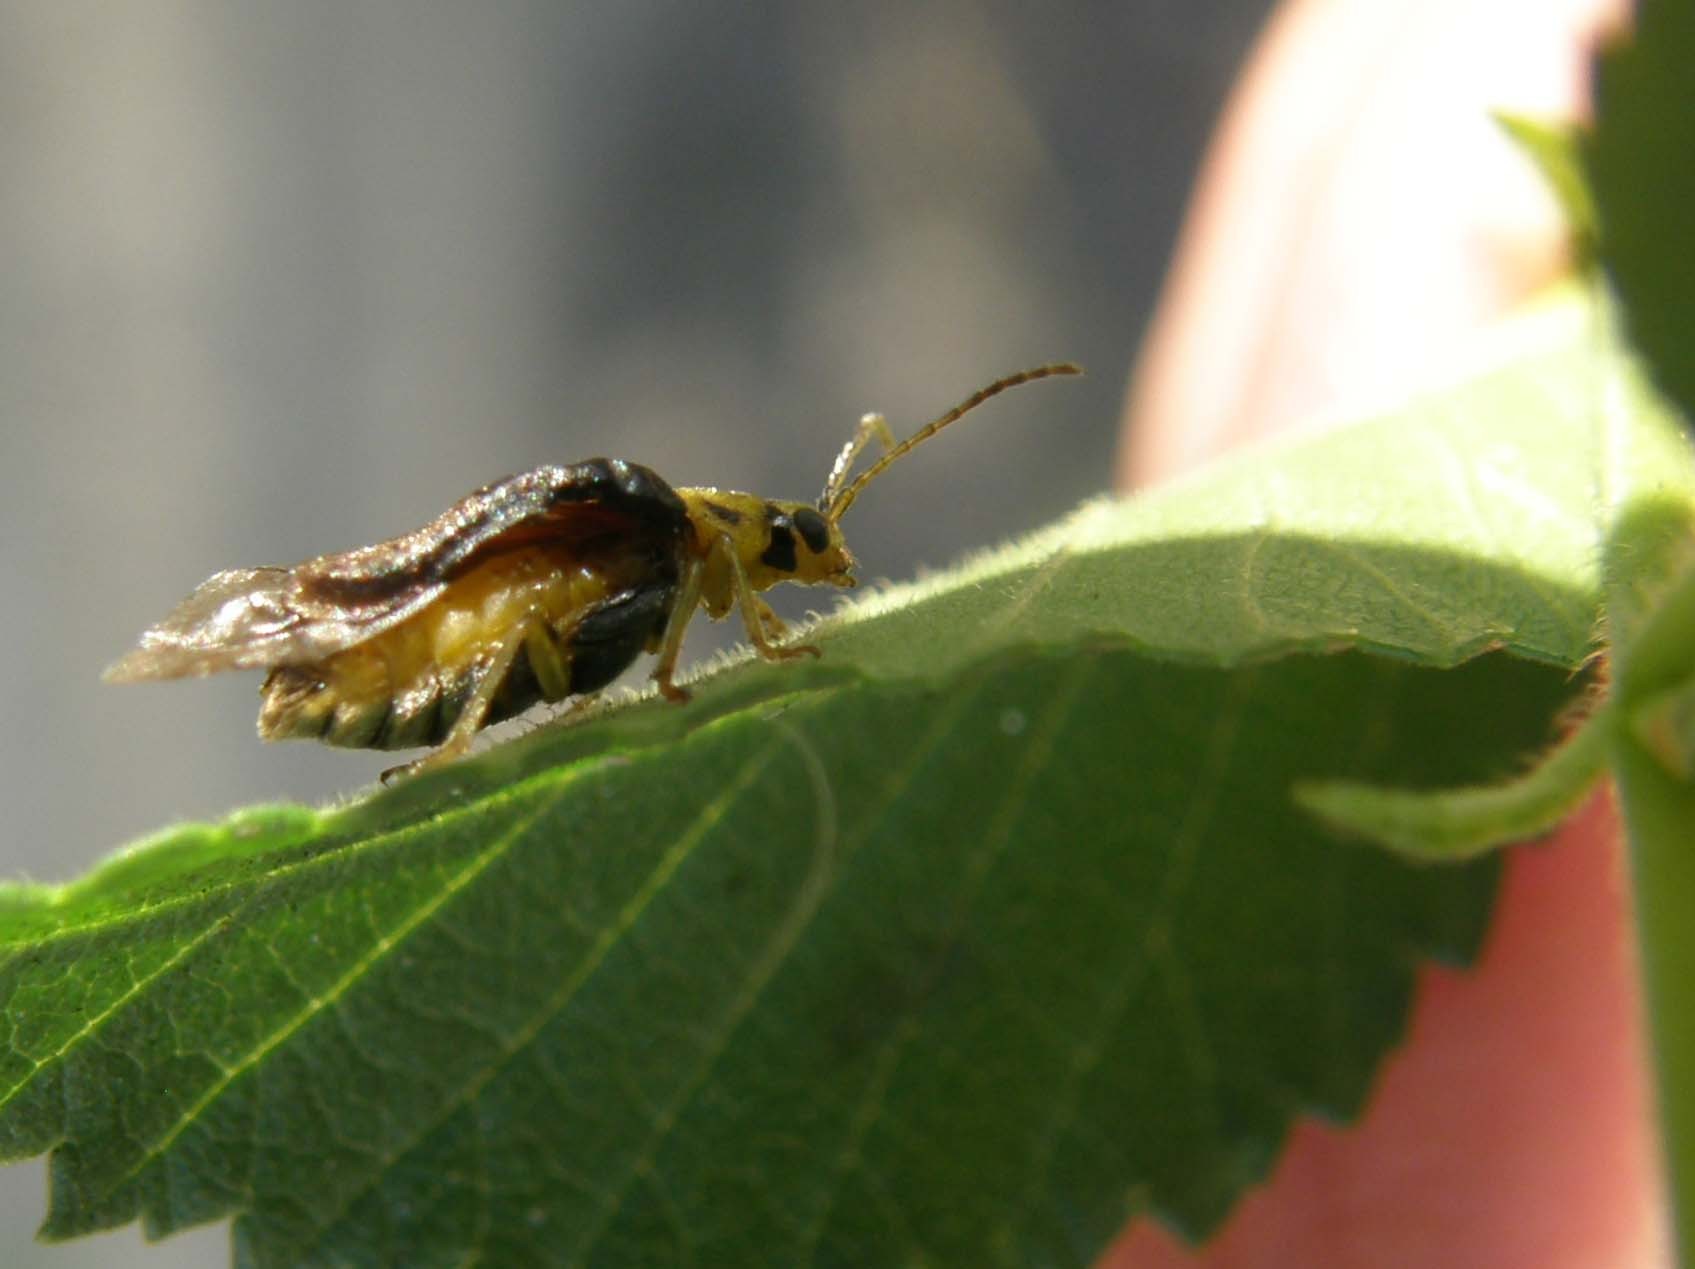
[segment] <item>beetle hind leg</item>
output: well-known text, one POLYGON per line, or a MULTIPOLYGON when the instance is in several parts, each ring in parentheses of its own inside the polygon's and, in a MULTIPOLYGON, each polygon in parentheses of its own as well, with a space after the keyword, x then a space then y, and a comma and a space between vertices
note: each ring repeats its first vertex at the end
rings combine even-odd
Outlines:
MULTIPOLYGON (((384 783, 399 774, 413 774, 452 762, 470 750, 477 732, 482 729, 495 698, 506 681, 519 651, 525 647, 538 623, 532 620, 514 628, 503 637, 478 671, 476 684, 444 741, 437 749, 412 763, 382 773, 384 783)), ((535 667, 539 680, 543 672, 540 667, 535 667)))
POLYGON ((522 645, 544 701, 550 704, 560 701, 571 694, 571 661, 562 654, 559 645, 543 622, 538 620, 530 623, 523 636, 522 645))
POLYGON ((699 603, 704 569, 703 562, 692 558, 685 567, 675 599, 658 648, 658 661, 652 676, 660 693, 673 703, 683 703, 691 698, 692 692, 674 682, 674 675, 687 627, 699 603))

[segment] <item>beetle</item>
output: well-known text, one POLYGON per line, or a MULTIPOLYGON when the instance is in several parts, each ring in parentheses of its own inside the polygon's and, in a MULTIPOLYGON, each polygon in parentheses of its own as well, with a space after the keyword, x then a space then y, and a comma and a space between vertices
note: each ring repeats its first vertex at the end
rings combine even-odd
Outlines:
POLYGON ((717 621, 738 610, 751 643, 768 660, 821 655, 815 645, 786 645, 787 626, 757 594, 782 581, 854 587, 856 561, 841 536, 840 521, 865 487, 898 459, 994 395, 1033 380, 1082 372, 1067 362, 1011 374, 983 388, 897 445, 881 414, 867 414, 837 457, 816 505, 706 487, 674 488, 645 465, 607 458, 541 468, 484 486, 412 534, 292 566, 224 570, 200 585, 103 675, 108 682, 172 679, 239 669, 267 669, 257 730, 263 739, 312 738, 343 747, 386 749, 438 746, 423 762, 433 765, 465 753, 479 729, 522 712, 538 700, 552 703, 602 689, 644 651, 658 654, 653 678, 663 696, 680 703, 691 694, 674 680, 684 633, 697 607, 717 621), (874 439, 886 452, 850 482, 851 467, 874 439))

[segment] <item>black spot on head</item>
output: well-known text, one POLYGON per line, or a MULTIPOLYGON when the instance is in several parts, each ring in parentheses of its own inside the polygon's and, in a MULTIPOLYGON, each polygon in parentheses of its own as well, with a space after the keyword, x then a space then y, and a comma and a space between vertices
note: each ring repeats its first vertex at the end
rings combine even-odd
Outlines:
POLYGON ((794 535, 787 516, 776 516, 771 521, 769 544, 761 557, 762 563, 780 572, 792 572, 798 567, 794 535))
POLYGON ((738 510, 710 501, 705 503, 707 510, 724 523, 732 526, 740 524, 744 518, 738 510))
POLYGON ((809 550, 815 554, 821 553, 827 549, 830 540, 829 525, 825 517, 810 507, 802 507, 797 509, 793 515, 793 523, 809 550))

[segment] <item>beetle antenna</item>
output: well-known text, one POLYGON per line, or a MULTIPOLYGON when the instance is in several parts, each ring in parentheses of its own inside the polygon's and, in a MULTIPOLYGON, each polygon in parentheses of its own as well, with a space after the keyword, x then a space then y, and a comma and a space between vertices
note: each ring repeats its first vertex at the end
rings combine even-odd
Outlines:
POLYGON ((861 419, 853 435, 841 450, 832 466, 817 505, 819 510, 827 515, 845 483, 858 456, 873 438, 880 440, 885 450, 895 449, 896 442, 884 417, 878 413, 866 413, 861 419))
MULTIPOLYGON (((832 522, 838 520, 854 502, 861 491, 896 460, 991 398, 1011 388, 1050 376, 1083 374, 1082 368, 1072 363, 1053 363, 1025 370, 999 379, 976 392, 942 416, 927 424, 906 440, 890 449, 849 484, 832 495, 832 490, 846 471, 833 470, 821 508, 832 522)), ((841 456, 850 460, 864 442, 857 438, 841 456)), ((836 467, 843 468, 844 464, 839 457, 836 467)))

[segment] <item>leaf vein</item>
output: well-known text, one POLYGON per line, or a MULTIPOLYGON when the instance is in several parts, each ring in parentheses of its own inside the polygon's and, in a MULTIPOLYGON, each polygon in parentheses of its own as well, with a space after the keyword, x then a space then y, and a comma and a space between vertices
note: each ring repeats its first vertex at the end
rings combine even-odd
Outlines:
MULTIPOLYGON (((639 1174, 651 1172, 659 1150, 758 1001, 765 988, 776 976, 823 903, 834 869, 834 841, 820 838, 810 869, 791 908, 743 980, 742 985, 715 1029, 708 1037, 696 1065, 683 1080, 622 1179, 612 1187, 610 1204, 605 1205, 581 1238, 569 1263, 577 1265, 623 1207, 639 1174)), ((775 755, 775 746, 765 754, 766 762, 775 755)), ((809 755, 802 749, 803 760, 809 755)))
POLYGON ((348 989, 450 899, 506 852, 533 824, 564 797, 563 787, 540 801, 535 809, 475 856, 426 902, 418 905, 335 981, 325 994, 309 997, 304 1007, 252 1048, 243 1058, 226 1069, 152 1146, 147 1148, 121 1179, 126 1183, 164 1153, 213 1101, 240 1077, 326 1009, 338 1002, 348 989))
POLYGON ((620 912, 615 923, 604 930, 579 967, 543 1005, 531 1019, 503 1044, 501 1054, 476 1077, 465 1082, 452 1096, 444 1099, 438 1113, 419 1125, 417 1131, 387 1154, 362 1185, 352 1191, 339 1209, 322 1222, 306 1250, 316 1250, 336 1224, 399 1160, 415 1149, 443 1122, 478 1095, 517 1054, 529 1046, 542 1029, 565 1009, 634 927, 655 897, 704 838, 754 782, 779 748, 773 745, 750 757, 724 791, 697 815, 694 822, 665 853, 639 889, 620 912))
POLYGON ((1158 958, 1170 950, 1175 907, 1185 889, 1224 784, 1239 728, 1257 677, 1252 671, 1232 676, 1232 692, 1214 727, 1205 759, 1168 859, 1158 898, 1150 911, 1143 937, 1134 944, 1135 952, 1112 984, 1090 1041, 1076 1049, 1068 1072, 1057 1091, 1053 1112, 1039 1134, 1032 1156, 1029 1180, 1008 1221, 1015 1228, 1031 1210, 1048 1181, 1061 1138, 1074 1130, 1085 1081, 1097 1070, 1108 1049, 1110 1038, 1158 958))
MULTIPOLYGON (((945 943, 956 941, 973 903, 995 862, 1003 855, 1025 801, 1027 786, 1051 761, 1053 745, 1094 663, 1082 657, 1069 668, 1067 680, 1053 693, 999 802, 963 875, 945 943)), ((865 1138, 879 1119, 884 1096, 897 1068, 921 1028, 912 1014, 882 1044, 873 1078, 861 1098, 836 1157, 822 1205, 803 1237, 801 1263, 811 1264, 832 1212, 842 1177, 859 1156, 865 1138)))
MULTIPOLYGON (((0 1095, 0 1110, 4 1109, 20 1091, 46 1067, 60 1060, 81 1041, 95 1034, 105 1022, 111 1018, 152 984, 170 972, 207 941, 229 928, 244 904, 212 923, 185 943, 151 971, 135 979, 130 986, 98 1013, 93 1015, 54 1052, 41 1060, 29 1059, 32 1068, 0 1095)), ((21 1052, 12 1044, 13 1052, 21 1052)))

